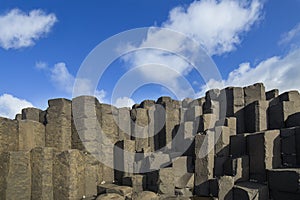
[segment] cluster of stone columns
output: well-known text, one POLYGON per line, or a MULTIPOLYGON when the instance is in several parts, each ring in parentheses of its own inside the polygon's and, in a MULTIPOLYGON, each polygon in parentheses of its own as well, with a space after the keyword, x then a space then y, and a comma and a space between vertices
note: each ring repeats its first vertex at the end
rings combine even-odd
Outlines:
POLYGON ((49 100, 49 107, 44 111, 34 108, 26 108, 13 120, 0 117, 0 199, 44 200, 79 199, 218 199, 238 200, 251 199, 300 199, 299 177, 300 155, 300 95, 296 90, 281 94, 276 90, 266 92, 263 84, 259 83, 245 87, 230 87, 220 90, 216 89, 208 91, 204 98, 194 99, 174 100, 169 97, 161 97, 156 101, 146 100, 129 108, 119 108, 98 102, 96 98, 88 96, 81 96, 71 100, 63 99, 49 100))

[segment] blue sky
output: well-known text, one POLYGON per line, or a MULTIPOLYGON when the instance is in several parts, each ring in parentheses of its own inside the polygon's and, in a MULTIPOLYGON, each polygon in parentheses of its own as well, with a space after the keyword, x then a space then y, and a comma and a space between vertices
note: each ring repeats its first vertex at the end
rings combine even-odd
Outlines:
MULTIPOLYGON (((67 1, 49 0, 41 1, 1 0, 0 5, 0 61, 1 65, 0 82, 0 116, 12 117, 24 107, 31 106, 46 108, 48 99, 60 97, 71 98, 74 79, 84 59, 99 43, 118 33, 131 29, 152 26, 170 28, 183 33, 200 42, 216 64, 223 80, 211 80, 205 85, 187 66, 174 63, 174 58, 152 52, 146 52, 142 54, 131 54, 129 59, 121 58, 115 61, 108 69, 99 83, 96 94, 102 102, 110 102, 111 94, 118 79, 128 72, 133 65, 151 63, 151 58, 166 65, 173 67, 185 76, 191 83, 195 93, 201 96, 206 88, 221 87, 230 85, 243 86, 261 81, 265 83, 267 89, 278 88, 282 91, 294 89, 300 89, 300 61, 300 12, 300 0, 283 1, 275 0, 246 0, 242 1, 226 0, 204 0, 200 1, 170 0, 154 0, 140 1, 136 0, 116 1, 97 0, 85 1, 67 1)), ((151 84, 139 88, 130 96, 120 96, 117 102, 111 102, 119 106, 126 106, 146 98, 155 99, 162 95, 170 95, 176 98, 176 94, 172 93, 164 84, 179 82, 177 77, 165 75, 168 78, 154 77, 158 82, 162 80, 162 86, 151 84)), ((142 75, 138 78, 148 80, 146 76, 142 75)), ((177 84, 179 90, 183 90, 181 86, 177 84)))

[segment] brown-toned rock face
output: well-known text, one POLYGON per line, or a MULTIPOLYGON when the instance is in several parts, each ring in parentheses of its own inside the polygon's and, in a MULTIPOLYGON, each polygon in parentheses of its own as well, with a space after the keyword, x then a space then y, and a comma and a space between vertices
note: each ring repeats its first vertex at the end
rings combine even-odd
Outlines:
POLYGON ((292 91, 281 94, 276 89, 266 92, 262 83, 245 87, 232 87, 210 90, 204 97, 197 99, 174 100, 169 97, 162 97, 157 100, 146 100, 130 108, 120 108, 100 103, 95 97, 87 96, 76 97, 72 101, 65 99, 49 99, 49 107, 44 111, 34 108, 26 108, 13 120, 0 117, 0 200, 96 200, 113 199, 120 200, 175 199, 266 200, 270 199, 279 200, 300 200, 300 194, 300 95, 298 91, 292 91))

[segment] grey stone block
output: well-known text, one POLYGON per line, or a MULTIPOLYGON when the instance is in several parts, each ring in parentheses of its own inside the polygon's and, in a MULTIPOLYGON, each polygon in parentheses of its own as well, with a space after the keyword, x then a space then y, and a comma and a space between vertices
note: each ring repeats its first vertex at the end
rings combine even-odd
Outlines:
POLYGON ((256 84, 242 88, 244 89, 244 91, 245 105, 249 105, 251 103, 255 101, 259 101, 260 100, 264 101, 266 100, 265 89, 264 85, 261 83, 256 83, 256 84))
POLYGON ((214 130, 214 136, 215 150, 215 154, 218 156, 229 156, 229 147, 230 137, 231 135, 229 127, 223 126, 216 126, 214 130))
POLYGON ((267 130, 267 110, 269 105, 268 101, 254 101, 246 106, 245 109, 245 113, 247 113, 245 116, 245 131, 250 133, 255 132, 257 132, 267 130))
POLYGON ((266 182, 266 169, 270 169, 277 168, 281 166, 281 162, 280 141, 280 130, 272 130, 261 133, 253 134, 247 136, 247 141, 248 153, 250 161, 250 178, 256 180, 260 182, 266 182))
POLYGON ((42 110, 35 108, 25 108, 23 109, 22 110, 22 120, 30 120, 40 122, 40 114, 42 111, 42 110))
POLYGON ((72 110, 71 105, 71 101, 70 101, 66 99, 53 99, 48 101, 49 106, 47 110, 46 121, 47 119, 46 130, 46 136, 45 143, 47 147, 54 147, 61 151, 70 149, 71 147, 71 137, 72 133, 71 122, 72 116, 71 112, 72 110))
POLYGON ((227 160, 224 164, 224 174, 229 176, 233 176, 235 182, 239 182, 248 181, 249 179, 249 157, 246 155, 239 158, 233 158, 227 159, 227 160))
POLYGON ((193 159, 192 157, 182 156, 184 157, 179 157, 174 159, 172 163, 173 170, 174 176, 175 187, 178 188, 193 188, 194 182, 194 166, 193 159))
POLYGON ((0 152, 13 151, 17 151, 19 146, 18 124, 18 121, 0 117, 0 152))
POLYGON ((141 152, 149 146, 148 141, 148 125, 149 121, 148 116, 148 110, 143 108, 139 108, 131 111, 132 118, 134 122, 133 126, 132 127, 133 132, 133 136, 136 142, 136 151, 141 152))
POLYGON ((272 169, 268 170, 268 184, 270 189, 273 190, 281 191, 286 192, 300 192, 299 180, 300 176, 300 170, 299 168, 297 169, 272 169))
POLYGON ((226 116, 229 117, 236 117, 237 129, 237 133, 243 133, 244 131, 244 111, 243 109, 245 105, 244 95, 244 91, 243 88, 239 87, 227 87, 229 88, 225 88, 226 98, 227 107, 226 112, 226 116))
POLYGON ((230 155, 234 158, 240 157, 246 155, 247 153, 247 138, 246 140, 247 135, 250 135, 247 133, 243 134, 239 134, 232 136, 230 136, 230 155))
POLYGON ((45 126, 39 122, 38 121, 26 120, 21 120, 18 122, 19 142, 19 150, 30 150, 36 147, 45 147, 45 126))
POLYGON ((164 194, 173 195, 175 194, 175 191, 174 176, 173 169, 171 168, 163 168, 159 170, 158 175, 158 180, 157 184, 158 190, 157 192, 160 194, 164 194))
POLYGON ((81 199, 85 194, 85 166, 81 163, 84 163, 84 157, 79 150, 68 150, 56 155, 54 160, 53 171, 53 183, 54 199, 64 199, 68 200, 75 199, 81 199))
POLYGON ((201 196, 208 196, 210 192, 209 189, 209 180, 213 178, 214 158, 214 136, 212 132, 209 132, 205 135, 196 135, 195 138, 195 152, 196 156, 195 163, 195 186, 194 191, 196 195, 201 196))
POLYGON ((271 100, 277 97, 278 97, 279 93, 279 90, 277 89, 272 89, 274 90, 267 91, 266 94, 266 100, 270 101, 271 100))
POLYGON ((269 199, 268 191, 268 187, 266 185, 257 183, 249 182, 242 182, 236 184, 233 189, 233 199, 244 200, 265 200, 269 199))
POLYGON ((223 176, 217 179, 218 185, 218 197, 219 199, 228 200, 233 200, 233 196, 232 191, 234 185, 234 181, 233 177, 229 176, 223 176))
POLYGON ((23 200, 31 200, 31 173, 30 156, 30 152, 19 151, 17 152, 4 152, 0 154, 0 199, 7 200, 14 200, 18 199, 23 200))
POLYGON ((185 117, 185 121, 194 121, 198 118, 203 114, 202 110, 202 106, 195 106, 191 107, 186 110, 185 117))
POLYGON ((31 150, 31 169, 32 173, 31 176, 32 182, 31 180, 32 185, 31 188, 31 199, 34 200, 41 200, 39 199, 48 200, 52 200, 54 199, 53 188, 53 179, 52 181, 53 173, 53 167, 55 154, 56 152, 54 148, 44 147, 37 147, 31 150))
POLYGON ((118 130, 119 140, 121 140, 130 139, 131 135, 131 125, 130 110, 127 108, 120 108, 118 111, 118 130))

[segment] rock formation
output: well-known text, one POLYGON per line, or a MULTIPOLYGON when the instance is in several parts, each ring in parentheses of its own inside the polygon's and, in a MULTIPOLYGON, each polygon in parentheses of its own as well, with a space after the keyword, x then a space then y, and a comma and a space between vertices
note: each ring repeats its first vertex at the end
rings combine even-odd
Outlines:
POLYGON ((0 117, 0 200, 68 200, 95 199, 99 200, 110 199, 131 200, 162 199, 190 199, 207 200, 211 199, 228 200, 300 200, 299 176, 300 172, 300 95, 298 91, 291 91, 281 94, 276 90, 265 92, 264 84, 258 83, 247 87, 230 87, 220 90, 216 89, 208 91, 203 98, 178 101, 167 97, 161 97, 156 101, 146 100, 130 108, 116 108, 110 105, 99 103, 96 98, 88 96, 77 97, 72 100, 62 99, 48 100, 49 107, 44 111, 34 108, 26 108, 13 120, 0 117))

